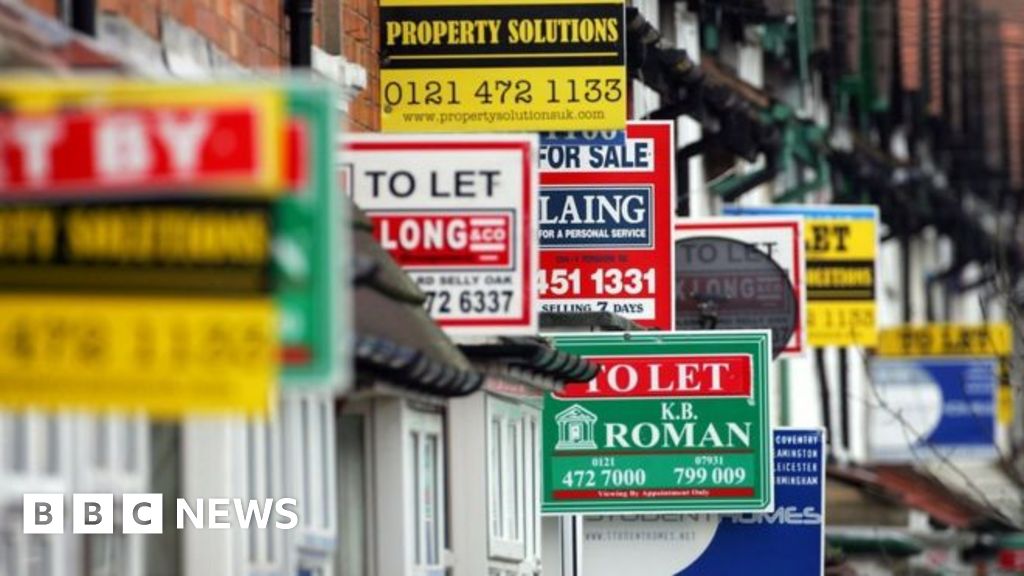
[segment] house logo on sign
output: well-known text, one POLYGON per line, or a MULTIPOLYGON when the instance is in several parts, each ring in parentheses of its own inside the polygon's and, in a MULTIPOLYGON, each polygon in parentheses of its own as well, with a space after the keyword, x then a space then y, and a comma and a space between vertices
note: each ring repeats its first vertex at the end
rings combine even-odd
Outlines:
POLYGON ((597 448, 594 438, 594 426, 598 419, 596 415, 578 404, 574 404, 556 415, 555 419, 559 432, 559 440, 555 447, 556 450, 589 450, 597 448))

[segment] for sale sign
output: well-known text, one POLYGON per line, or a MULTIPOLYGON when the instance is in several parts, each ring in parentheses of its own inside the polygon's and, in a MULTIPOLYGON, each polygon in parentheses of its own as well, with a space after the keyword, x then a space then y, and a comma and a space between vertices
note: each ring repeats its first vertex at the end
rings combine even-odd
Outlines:
POLYGON ((535 333, 537 324, 533 278, 536 270, 535 209, 536 172, 533 167, 536 139, 530 136, 465 137, 352 135, 344 145, 341 169, 346 188, 354 201, 371 218, 376 239, 414 279, 425 294, 427 310, 437 322, 451 332, 488 334, 535 333))
POLYGON ((729 218, 683 219, 674 224, 674 237, 676 241, 699 238, 725 238, 738 241, 765 255, 777 264, 791 284, 796 310, 791 310, 779 305, 780 300, 777 295, 780 283, 775 275, 753 270, 749 264, 750 260, 746 254, 713 255, 716 245, 692 243, 684 249, 690 252, 677 254, 682 260, 682 264, 689 264, 686 269, 676 269, 676 286, 680 299, 695 293, 704 293, 711 297, 750 302, 750 308, 741 320, 745 322, 755 321, 764 328, 786 327, 787 340, 781 354, 792 357, 802 356, 806 348, 805 312, 806 306, 804 282, 805 271, 803 223, 801 218, 729 218), (728 275, 710 265, 717 261, 725 261, 727 270, 734 274, 728 275))
POLYGON ((731 205, 724 208, 726 215, 764 216, 803 216, 806 253, 806 285, 808 306, 806 323, 808 344, 812 346, 875 346, 878 340, 876 295, 878 291, 877 261, 879 252, 879 212, 877 206, 810 205, 783 205, 752 207, 731 205))
POLYGON ((540 251, 539 298, 542 313, 611 312, 656 329, 673 330, 672 222, 674 191, 674 148, 672 126, 669 122, 631 122, 625 132, 559 133, 546 136, 541 142, 541 183, 539 209, 540 251))
POLYGON ((562 391, 546 396, 543 431, 543 513, 621 513, 718 512, 763 511, 772 508, 772 444, 768 397, 771 348, 769 331, 722 331, 718 332, 651 332, 628 334, 554 335, 554 346, 598 364, 602 369, 592 381, 568 383, 562 391))

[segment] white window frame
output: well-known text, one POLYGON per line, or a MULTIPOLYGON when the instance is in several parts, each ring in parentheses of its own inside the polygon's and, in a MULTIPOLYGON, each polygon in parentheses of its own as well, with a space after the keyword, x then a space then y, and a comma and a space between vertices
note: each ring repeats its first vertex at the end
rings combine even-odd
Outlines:
MULTIPOLYGON (((361 551, 363 570, 359 575, 376 574, 376 557, 374 553, 376 546, 376 527, 373 503, 376 499, 374 477, 375 460, 374 445, 374 411, 371 403, 355 402, 345 404, 343 412, 337 415, 338 419, 347 416, 357 416, 362 418, 363 438, 362 446, 364 467, 362 477, 364 491, 359 514, 362 518, 361 534, 364 539, 361 551)), ((335 468, 337 505, 335 514, 338 519, 337 540, 336 550, 340 556, 347 549, 343 544, 349 536, 345 530, 345 524, 341 519, 354 512, 344 507, 342 479, 341 469, 348 464, 340 457, 340 442, 335 447, 336 459, 335 468)), ((336 419, 336 434, 339 438, 343 432, 336 419)), ((339 564, 335 573, 341 573, 343 567, 339 564)))
POLYGON ((446 441, 442 414, 410 409, 405 411, 403 440, 405 465, 410 473, 406 475, 405 486, 409 504, 406 527, 409 573, 415 576, 436 576, 446 573, 451 567, 451 555, 447 547, 447 506, 446 441), (434 523, 432 527, 422 520, 426 515, 422 507, 423 501, 416 496, 425 492, 428 478, 434 483, 434 523), (431 473, 426 473, 416 465, 426 461, 428 438, 434 438, 434 467, 431 473), (436 538, 436 562, 424 561, 431 538, 436 538), (421 551, 420 558, 416 555, 421 551))
POLYGON ((522 409, 517 404, 491 396, 486 399, 486 410, 488 509, 488 545, 491 558, 520 562, 525 558, 525 514, 524 473, 525 469, 524 454, 524 422, 522 409))
POLYGON ((30 569, 30 553, 32 546, 36 543, 41 543, 45 545, 46 563, 49 569, 45 576, 58 576, 66 574, 66 537, 59 535, 34 535, 24 534, 21 519, 21 509, 20 504, 16 510, 12 508, 0 511, 0 539, 6 540, 9 546, 5 546, 0 543, 0 576, 20 576, 33 573, 30 569), (8 572, 7 567, 12 567, 14 571, 8 572))
POLYGON ((541 517, 540 513, 542 453, 541 442, 542 441, 540 411, 530 406, 523 406, 524 422, 523 426, 524 436, 524 453, 525 469, 524 476, 527 480, 524 485, 526 490, 525 501, 527 503, 524 535, 526 544, 524 570, 528 574, 541 574, 541 517))
MULTIPOLYGON (((245 499, 258 501, 261 508, 266 499, 276 500, 284 497, 284 468, 281 456, 282 435, 280 418, 270 420, 246 422, 243 437, 245 470, 242 485, 245 499)), ((286 564, 287 558, 283 531, 272 528, 278 519, 276 512, 271 511, 267 530, 262 530, 251 525, 249 530, 242 531, 243 545, 246 573, 251 575, 279 573, 286 564)))
POLYGON ((486 401, 486 425, 488 505, 487 523, 489 556, 490 560, 518 562, 521 574, 533 574, 540 568, 540 526, 539 501, 540 461, 540 424, 539 411, 534 407, 488 394, 486 401))
POLYGON ((281 401, 284 460, 287 473, 285 480, 285 494, 297 499, 299 526, 289 534, 292 538, 290 546, 295 556, 291 564, 295 571, 299 568, 330 574, 334 569, 332 560, 336 545, 337 531, 337 497, 334 396, 329 393, 294 393, 284 392, 281 401))

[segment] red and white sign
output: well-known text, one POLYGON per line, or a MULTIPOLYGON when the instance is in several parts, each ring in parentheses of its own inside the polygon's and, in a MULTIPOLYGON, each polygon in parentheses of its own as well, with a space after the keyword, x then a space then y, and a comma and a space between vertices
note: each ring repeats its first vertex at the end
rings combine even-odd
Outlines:
MULTIPOLYGON (((674 241, 698 237, 716 237, 732 239, 749 245, 768 256, 785 271, 794 291, 797 319, 793 333, 782 352, 782 356, 795 357, 802 356, 807 348, 806 337, 806 311, 805 250, 802 217, 719 217, 715 218, 691 218, 679 220, 674 224, 674 241)), ((714 282, 728 284, 728 275, 718 273, 714 282)), ((756 288, 760 278, 748 278, 756 288)), ((705 289, 711 293, 715 290, 705 289)))
POLYGON ((268 121, 259 107, 239 104, 184 105, 136 108, 94 109, 0 115, 0 200, 31 199, 58 197, 94 196, 98 192, 119 191, 135 195, 176 189, 259 188, 281 183, 268 180, 268 176, 280 180, 282 175, 276 159, 267 158, 267 151, 279 154, 286 134, 280 123, 268 121))
POLYGON ((541 140, 541 158, 539 218, 540 269, 539 280, 540 310, 549 313, 612 312, 650 328, 674 330, 672 223, 675 203, 673 126, 671 122, 629 122, 625 133, 585 135, 552 135, 541 140))
POLYGON ((534 281, 537 268, 537 252, 535 223, 537 176, 533 158, 537 145, 535 136, 406 136, 358 134, 345 137, 341 159, 342 186, 372 221, 375 238, 410 275, 426 295, 428 313, 451 334, 531 334, 537 331, 537 315, 534 281))
POLYGON ((385 249, 392 253, 396 261, 404 267, 446 268, 464 266, 473 266, 502 268, 511 265, 513 232, 511 214, 482 215, 469 211, 460 213, 448 212, 441 214, 403 213, 382 213, 372 218, 375 235, 385 249))
POLYGON ((1024 571, 1024 550, 1012 549, 1004 549, 999 551, 999 567, 1007 570, 1020 571, 1024 571))
POLYGON ((695 397, 751 397, 752 361, 749 355, 674 355, 670 357, 651 356, 647 357, 594 357, 589 360, 601 367, 597 376, 589 382, 567 383, 561 392, 554 394, 559 398, 598 398, 695 397))

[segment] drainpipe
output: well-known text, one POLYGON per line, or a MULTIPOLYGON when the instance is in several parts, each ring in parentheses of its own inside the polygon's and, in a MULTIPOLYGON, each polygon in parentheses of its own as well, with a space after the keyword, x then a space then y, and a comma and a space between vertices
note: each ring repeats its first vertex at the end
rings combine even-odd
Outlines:
POLYGON ((312 40, 312 25, 314 10, 313 0, 285 0, 285 12, 290 24, 290 66, 308 68, 311 64, 312 40))
POLYGON ((96 0, 71 0, 70 5, 70 22, 71 28, 83 34, 96 37, 96 17, 97 11, 96 0))

